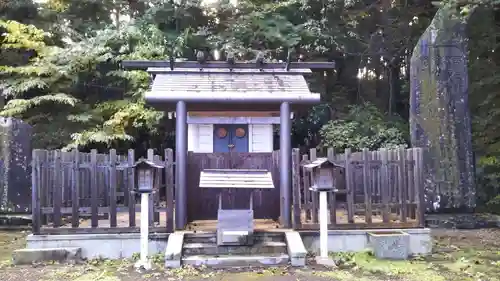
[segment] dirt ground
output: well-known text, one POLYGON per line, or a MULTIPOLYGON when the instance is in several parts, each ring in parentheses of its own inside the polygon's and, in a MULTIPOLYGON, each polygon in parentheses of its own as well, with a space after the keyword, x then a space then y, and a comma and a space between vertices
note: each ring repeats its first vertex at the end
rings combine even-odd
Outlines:
POLYGON ((46 264, 36 264, 28 266, 13 266, 10 261, 11 253, 15 249, 24 247, 24 238, 27 233, 15 232, 0 232, 0 281, 135 281, 158 280, 227 281, 235 280, 240 281, 254 280, 263 281, 297 281, 301 280, 318 281, 326 280, 365 281, 399 280, 418 281, 500 281, 500 229, 462 230, 433 229, 434 249, 432 255, 425 257, 415 257, 408 261, 384 261, 374 259, 370 252, 351 254, 333 254, 333 258, 337 261, 338 267, 334 268, 325 268, 312 265, 300 270, 287 267, 279 268, 214 271, 206 268, 185 268, 165 271, 162 267, 162 256, 152 257, 157 265, 157 269, 149 273, 139 272, 133 269, 133 260, 90 260, 83 264, 76 265, 46 264))

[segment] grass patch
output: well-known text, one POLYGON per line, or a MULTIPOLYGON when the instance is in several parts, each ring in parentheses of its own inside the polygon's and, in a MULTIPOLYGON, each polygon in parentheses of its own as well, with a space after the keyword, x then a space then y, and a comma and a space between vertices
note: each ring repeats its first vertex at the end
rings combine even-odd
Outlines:
POLYGON ((488 230, 472 230, 468 231, 442 230, 434 236, 433 254, 426 256, 418 256, 406 261, 377 260, 371 252, 349 253, 340 253, 332 254, 332 258, 337 261, 338 268, 331 271, 313 273, 316 275, 348 281, 400 280, 417 281, 425 280, 430 281, 475 281, 479 280, 500 281, 500 238, 500 230, 488 230))

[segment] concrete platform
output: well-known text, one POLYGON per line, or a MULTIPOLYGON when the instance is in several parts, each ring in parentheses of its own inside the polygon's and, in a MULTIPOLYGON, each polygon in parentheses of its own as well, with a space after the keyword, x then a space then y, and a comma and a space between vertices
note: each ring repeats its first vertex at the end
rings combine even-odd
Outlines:
POLYGON ((48 261, 68 262, 73 261, 77 262, 82 260, 82 252, 81 248, 73 247, 67 247, 63 248, 55 248, 33 249, 21 249, 14 251, 12 256, 13 264, 18 265, 27 265, 39 262, 48 261))
MULTIPOLYGON (((107 258, 111 259, 130 258, 135 253, 140 252, 140 233, 128 233, 126 234, 82 234, 60 235, 28 235, 27 240, 27 249, 81 248, 81 258, 107 258)), ((270 242, 287 243, 287 247, 292 244, 295 249, 288 249, 284 252, 293 264, 299 267, 307 252, 319 253, 319 231, 302 231, 298 232, 287 230, 274 229, 270 231, 259 231, 253 235, 258 238, 259 243, 270 242), (304 248, 295 246, 300 239, 303 243, 304 248), (286 233, 297 233, 293 235, 286 233)), ((368 232, 373 231, 394 231, 398 229, 364 229, 362 230, 330 230, 328 244, 330 252, 350 252, 363 251, 370 248, 368 232)), ((429 254, 432 249, 432 241, 430 229, 399 229, 404 232, 409 233, 409 255, 429 254)), ((216 243, 214 233, 184 232, 182 242, 176 242, 179 258, 182 253, 182 245, 186 244, 188 251, 195 255, 202 256, 203 252, 196 252, 194 243, 204 243, 206 253, 210 253, 210 245, 216 243)), ((168 239, 170 234, 150 234, 149 251, 150 255, 161 253, 166 253, 168 239)), ((267 256, 266 252, 257 253, 261 256, 267 256)))
MULTIPOLYGON (((88 259, 97 258, 118 259, 125 258, 131 258, 134 253, 140 253, 140 233, 127 233, 125 234, 82 234, 60 235, 29 235, 27 238, 27 249, 39 249, 72 247, 81 248, 81 252, 82 258, 88 259)), ((152 255, 161 253, 165 253, 169 234, 150 234, 149 238, 149 253, 152 255)))
MULTIPOLYGON (((328 248, 329 252, 360 252, 371 248, 368 232, 387 232, 402 231, 409 234, 409 255, 423 255, 431 253, 432 249, 432 243, 431 230, 428 228, 420 228, 418 229, 374 229, 352 230, 329 230, 328 235, 328 248)), ((314 253, 319 254, 320 240, 319 231, 301 231, 300 234, 307 251, 314 253)))

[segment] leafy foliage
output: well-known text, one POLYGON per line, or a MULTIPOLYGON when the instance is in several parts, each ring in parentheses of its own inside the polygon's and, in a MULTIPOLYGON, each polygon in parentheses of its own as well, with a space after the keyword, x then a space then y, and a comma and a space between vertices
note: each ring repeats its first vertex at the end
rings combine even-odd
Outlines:
POLYGON ((398 127, 395 122, 387 121, 386 117, 380 113, 376 107, 370 104, 366 104, 359 106, 352 106, 345 118, 331 121, 322 128, 320 132, 323 139, 322 146, 327 147, 333 147, 340 150, 351 148, 358 150, 365 148, 373 150, 380 148, 394 148, 406 143, 405 135, 398 127))

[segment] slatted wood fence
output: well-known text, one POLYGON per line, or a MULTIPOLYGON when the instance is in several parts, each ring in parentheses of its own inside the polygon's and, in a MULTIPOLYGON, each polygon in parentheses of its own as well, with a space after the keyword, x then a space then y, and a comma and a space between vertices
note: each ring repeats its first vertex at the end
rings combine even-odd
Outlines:
MULTIPOLYGON (((336 187, 340 190, 336 193, 330 193, 328 200, 330 229, 347 228, 383 228, 424 227, 424 207, 422 149, 401 147, 393 150, 383 149, 374 152, 364 148, 361 152, 352 153, 350 149, 346 149, 343 154, 335 154, 333 149, 329 149, 324 157, 328 158, 344 168, 336 168, 336 187)), ((292 158, 293 166, 293 221, 295 229, 318 229, 319 194, 309 190, 312 183, 312 174, 301 168, 303 164, 315 160, 318 153, 316 149, 311 149, 309 154, 300 156, 298 150, 294 150, 292 158)))
MULTIPOLYGON (((88 153, 82 153, 77 151, 65 152, 61 151, 33 150, 32 157, 32 198, 33 230, 34 234, 81 233, 102 233, 139 232, 136 213, 140 211, 140 205, 135 204, 137 197, 134 189, 136 184, 135 173, 133 166, 136 160, 133 150, 129 150, 127 155, 117 155, 116 150, 111 149, 109 154, 98 154, 95 149, 88 153)), ((165 164, 165 169, 158 169, 154 181, 154 188, 160 192, 156 192, 151 196, 150 223, 153 232, 168 232, 173 230, 173 179, 173 156, 173 149, 166 149, 163 157, 154 154, 151 148, 148 152, 148 159, 165 164)))
MULTIPOLYGON (((110 150, 109 154, 99 154, 94 149, 90 153, 35 150, 32 155, 32 197, 33 229, 34 234, 104 233, 139 232, 136 213, 140 211, 140 205, 136 204, 136 196, 133 192, 136 184, 135 171, 131 167, 136 161, 133 149, 129 150, 127 155, 117 155, 116 150, 110 150)), ((340 192, 329 194, 330 228, 335 229, 370 228, 399 228, 424 226, 422 148, 388 150, 353 152, 348 149, 341 154, 335 154, 331 148, 323 155, 344 168, 336 169, 336 185, 340 192)), ((298 148, 292 150, 293 225, 295 229, 310 230, 319 230, 318 220, 319 198, 318 194, 310 191, 312 176, 302 168, 303 164, 316 159, 321 153, 312 148, 308 155, 300 155, 298 148)), ((165 166, 156 176, 154 181, 155 189, 160 191, 153 194, 150 212, 150 224, 152 232, 171 232, 174 228, 174 153, 172 149, 165 149, 163 157, 154 154, 151 148, 148 152, 148 158, 165 166)), ((267 196, 273 203, 265 202, 273 208, 279 206, 279 196, 267 196)), ((188 200, 188 204, 196 204, 202 196, 194 196, 188 200)), ((271 157, 274 166, 279 167, 279 157, 271 157)), ((248 162, 249 153, 240 155, 248 162)), ((235 158, 231 161, 238 164, 243 160, 235 158)), ((276 190, 279 194, 279 182, 275 182, 276 190)), ((252 168, 266 168, 251 164, 252 168)), ((227 154, 233 158, 238 155, 227 154)), ((278 151, 271 154, 278 155, 278 151)))

